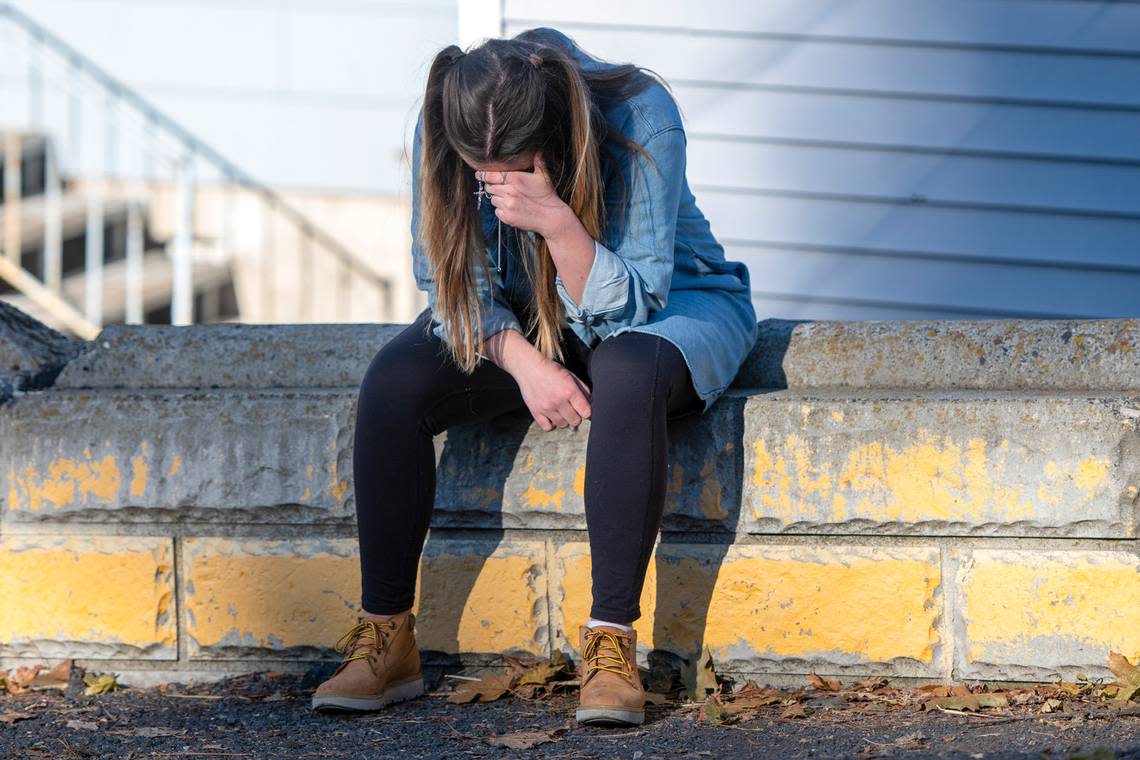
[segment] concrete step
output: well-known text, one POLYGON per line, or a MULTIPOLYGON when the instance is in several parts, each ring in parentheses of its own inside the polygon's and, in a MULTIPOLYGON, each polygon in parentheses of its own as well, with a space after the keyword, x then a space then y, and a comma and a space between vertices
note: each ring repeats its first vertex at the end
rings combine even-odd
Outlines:
MULTIPOLYGON (((878 389, 1140 390, 1140 319, 1064 320, 981 320, 835 321, 799 322, 767 318, 759 323, 759 337, 733 383, 733 388, 878 389)), ((407 326, 400 324, 322 324, 290 325, 210 324, 187 330, 178 327, 109 325, 59 379, 59 387, 139 388, 158 387, 329 388, 357 386, 375 352, 407 326)))

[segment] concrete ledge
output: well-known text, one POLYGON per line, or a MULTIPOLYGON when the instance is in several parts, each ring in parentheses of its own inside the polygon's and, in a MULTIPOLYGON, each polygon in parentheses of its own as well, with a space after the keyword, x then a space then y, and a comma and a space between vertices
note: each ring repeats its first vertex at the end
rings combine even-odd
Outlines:
MULTIPOLYGON (((1140 319, 1068 320, 937 320, 796 322, 772 319, 760 321, 760 336, 733 385, 738 388, 838 388, 1140 390, 1140 319)), ((357 386, 375 352, 407 326, 400 324, 312 325, 249 325, 221 324, 186 327, 109 325, 61 374, 56 384, 59 388, 268 387, 328 388, 357 386)))
MULTIPOLYGON (((641 654, 658 647, 689 658, 707 644, 723 669, 777 682, 804 674, 887 675, 901 679, 1029 679, 1106 675, 1107 652, 1140 653, 1140 320, 794 323, 769 320, 735 384, 707 413, 671 424, 666 520, 642 597, 641 654)), ((372 356, 405 325, 110 327, 91 343, 65 343, 17 318, 0 325, 0 365, 21 373, 0 407, 0 663, 69 656, 120 665, 126 681, 290 667, 337 655, 330 648, 359 612, 359 566, 351 476, 356 387, 372 356)), ((437 506, 418 581, 421 645, 436 656, 488 661, 502 653, 576 652, 576 627, 588 612, 590 566, 582 500, 588 427, 543 433, 523 410, 480 425, 458 425, 436 439, 437 506)))

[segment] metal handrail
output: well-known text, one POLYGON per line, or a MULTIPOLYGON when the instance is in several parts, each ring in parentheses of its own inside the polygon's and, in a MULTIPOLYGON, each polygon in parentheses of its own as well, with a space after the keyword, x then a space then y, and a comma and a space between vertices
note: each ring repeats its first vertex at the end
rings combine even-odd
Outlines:
POLYGON ((346 270, 378 288, 381 292, 386 310, 391 311, 391 280, 365 266, 347 247, 271 188, 256 179, 128 86, 111 75, 82 53, 10 3, 0 1, 0 20, 6 18, 18 26, 36 43, 44 45, 72 65, 75 70, 86 75, 119 103, 134 109, 149 124, 166 132, 192 157, 203 159, 228 182, 252 192, 259 197, 271 213, 277 214, 294 225, 304 241, 315 243, 333 256, 346 270))

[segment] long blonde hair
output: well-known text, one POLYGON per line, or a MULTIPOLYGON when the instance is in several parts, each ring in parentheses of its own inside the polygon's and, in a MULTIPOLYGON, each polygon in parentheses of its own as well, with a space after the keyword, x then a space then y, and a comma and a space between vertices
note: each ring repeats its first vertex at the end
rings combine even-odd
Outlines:
MULTIPOLYGON (((584 72, 566 49, 529 39, 525 32, 512 39, 491 39, 467 53, 454 44, 437 53, 429 70, 422 113, 421 208, 420 236, 436 288, 434 318, 447 325, 448 347, 457 365, 469 374, 478 364, 483 337, 475 279, 475 261, 484 259, 485 243, 474 200, 475 174, 461 156, 484 162, 510 162, 540 152, 559 197, 571 208, 591 237, 601 240, 607 224, 601 148, 611 144, 648 155, 641 146, 608 125, 600 106, 617 98, 628 98, 661 78, 632 63, 584 72)), ((520 234, 518 247, 534 293, 525 334, 543 355, 559 361, 563 356, 559 337, 566 314, 555 285, 556 269, 543 237, 535 236, 532 244, 520 234)), ((490 270, 484 267, 490 291, 490 270)))

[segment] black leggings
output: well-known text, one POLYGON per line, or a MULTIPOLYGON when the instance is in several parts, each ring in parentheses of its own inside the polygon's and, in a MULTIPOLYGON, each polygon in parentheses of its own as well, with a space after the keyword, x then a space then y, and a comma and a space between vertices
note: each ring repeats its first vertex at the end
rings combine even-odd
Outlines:
MULTIPOLYGON (((430 332, 430 310, 424 310, 416 320, 377 352, 360 383, 355 430, 353 472, 362 580, 362 608, 372 614, 395 614, 413 606, 417 571, 435 500, 436 464, 433 437, 455 424, 483 420, 526 406, 513 376, 487 359, 470 375, 463 373, 449 357, 441 340, 430 332)), ((592 560, 593 618, 628 624, 640 616, 639 601, 648 562, 659 529, 667 482, 667 420, 704 410, 680 351, 669 341, 649 333, 629 332, 608 338, 590 349, 566 326, 561 332, 565 366, 591 388, 591 409, 585 469, 584 502, 592 560)))

